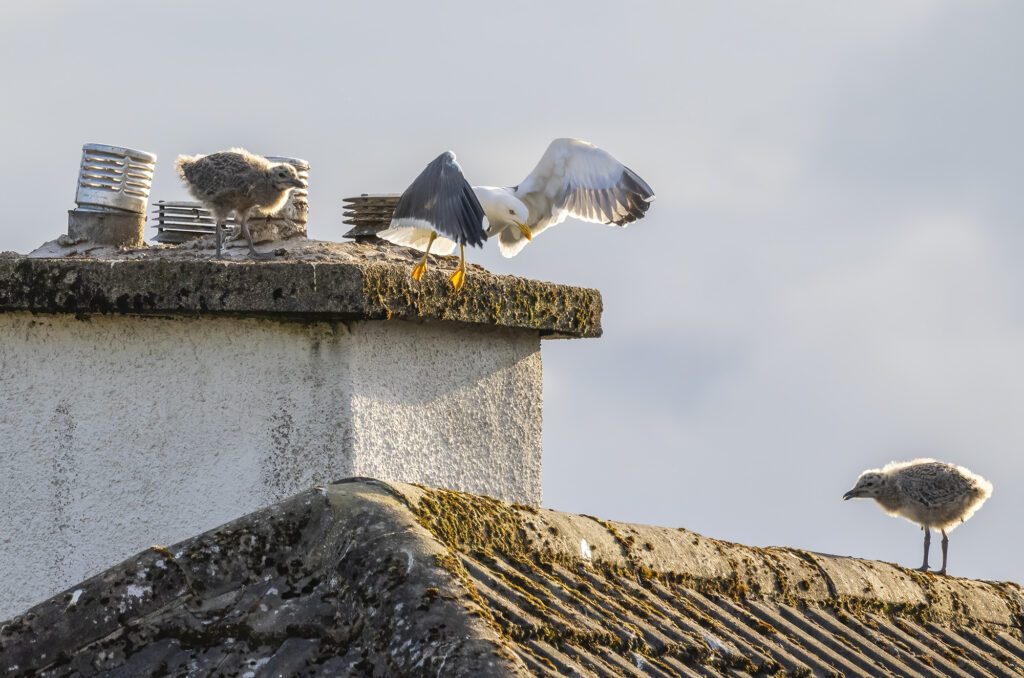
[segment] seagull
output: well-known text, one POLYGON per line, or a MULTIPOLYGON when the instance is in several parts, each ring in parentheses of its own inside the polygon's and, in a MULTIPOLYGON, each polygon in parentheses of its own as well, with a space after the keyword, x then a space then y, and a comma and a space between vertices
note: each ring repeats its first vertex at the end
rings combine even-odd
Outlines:
POLYGON ((560 138, 552 141, 534 169, 519 185, 509 188, 478 186, 473 187, 488 219, 488 237, 497 236, 501 254, 509 258, 518 254, 527 243, 546 229, 572 217, 588 222, 610 225, 625 226, 643 217, 655 196, 650 186, 638 175, 604 150, 588 142, 571 138, 560 138))
POLYGON ((421 250, 425 253, 411 273, 413 278, 419 282, 426 269, 427 258, 432 248, 438 254, 446 255, 452 252, 457 243, 460 248, 460 264, 449 279, 454 289, 461 290, 465 279, 465 245, 482 247, 487 235, 484 230, 484 211, 472 188, 466 180, 453 152, 446 151, 430 162, 403 193, 396 206, 389 228, 379 232, 378 236, 393 243, 421 250))
POLYGON ((258 208, 262 213, 272 214, 281 208, 287 200, 291 189, 304 186, 294 167, 287 163, 274 163, 240 148, 206 155, 179 156, 175 165, 179 174, 194 197, 206 205, 214 216, 215 226, 216 258, 220 259, 222 250, 222 228, 230 215, 234 213, 248 242, 250 255, 254 258, 264 260, 274 258, 274 253, 257 253, 247 223, 251 209, 258 208))
POLYGON ((930 529, 938 529, 942 535, 942 566, 938 573, 946 574, 948 541, 947 532, 968 519, 990 496, 993 488, 990 482, 965 468, 921 457, 909 462, 892 462, 881 469, 872 469, 862 473, 854 487, 843 496, 844 501, 853 498, 874 498, 888 514, 901 516, 922 526, 924 533, 924 561, 919 570, 923 572, 929 570, 928 559, 930 540, 930 529))
POLYGON ((560 138, 551 142, 535 168, 519 185, 509 188, 469 185, 450 150, 433 161, 402 194, 389 227, 376 235, 386 240, 425 251, 424 256, 413 270, 412 277, 418 281, 425 270, 427 257, 433 245, 435 253, 448 254, 454 249, 456 239, 460 247, 460 266, 451 277, 453 286, 460 290, 465 274, 464 244, 481 245, 486 238, 497 236, 501 253, 506 257, 514 257, 536 235, 570 217, 590 222, 625 226, 643 217, 655 196, 649 185, 638 175, 602 149, 588 142, 570 138, 560 138))

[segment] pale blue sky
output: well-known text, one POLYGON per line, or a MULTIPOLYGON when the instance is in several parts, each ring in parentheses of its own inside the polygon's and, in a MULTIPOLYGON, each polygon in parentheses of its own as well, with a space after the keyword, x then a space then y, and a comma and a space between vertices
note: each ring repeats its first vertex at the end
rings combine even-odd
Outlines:
POLYGON ((545 503, 553 508, 651 524, 684 526, 709 536, 760 545, 786 545, 918 565, 921 532, 869 503, 840 501, 862 469, 923 454, 965 465, 995 482, 993 499, 951 537, 950 571, 957 575, 1021 581, 1024 547, 1015 538, 1024 501, 1024 308, 1020 195, 1024 169, 1024 40, 1024 4, 998 1, 956 2, 887 0, 844 4, 811 2, 619 3, 584 2, 304 3, 6 3, 0 13, 0 111, 5 156, 0 175, 6 213, 0 224, 0 250, 27 251, 64 231, 83 142, 131 146, 159 154, 152 199, 186 199, 172 169, 175 156, 242 145, 257 153, 302 157, 311 162, 310 235, 326 240, 341 236, 341 198, 362 192, 399 192, 440 150, 453 149, 473 183, 510 186, 526 176, 552 137, 576 135, 604 147, 643 176, 659 195, 648 217, 625 231, 573 222, 549 230, 511 261, 489 249, 469 257, 494 271, 599 288, 606 299, 603 339, 545 343, 545 503))

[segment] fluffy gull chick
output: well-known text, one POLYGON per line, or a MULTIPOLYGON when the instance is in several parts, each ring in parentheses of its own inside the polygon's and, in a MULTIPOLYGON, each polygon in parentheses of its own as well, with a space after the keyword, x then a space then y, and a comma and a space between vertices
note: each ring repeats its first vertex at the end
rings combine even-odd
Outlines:
POLYGON ((216 258, 220 258, 222 249, 222 228, 230 215, 234 213, 248 242, 250 254, 255 259, 272 259, 273 253, 260 254, 256 250, 247 224, 251 209, 256 208, 265 214, 273 214, 285 204, 292 188, 303 187, 294 167, 287 163, 275 163, 242 149, 237 148, 208 155, 179 156, 176 165, 178 172, 194 197, 205 205, 214 216, 215 228, 216 258))
POLYGON ((938 573, 946 574, 948 539, 947 532, 968 519, 992 494, 992 483, 963 467, 923 458, 907 462, 891 462, 881 469, 867 470, 860 475, 855 486, 844 495, 843 499, 860 498, 873 498, 891 515, 903 517, 922 526, 924 533, 924 559, 919 571, 927 571, 931 529, 938 529, 942 535, 942 566, 938 573))

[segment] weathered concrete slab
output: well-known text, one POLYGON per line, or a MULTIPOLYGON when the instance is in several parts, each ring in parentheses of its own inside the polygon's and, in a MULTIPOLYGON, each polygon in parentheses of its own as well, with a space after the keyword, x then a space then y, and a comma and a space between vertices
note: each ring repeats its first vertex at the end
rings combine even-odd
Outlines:
POLYGON ((51 259, 0 254, 0 311, 30 311, 34 313, 187 315, 191 314, 268 315, 301 319, 372 320, 403 319, 435 320, 534 330, 544 337, 600 337, 602 301, 599 291, 492 274, 477 266, 471 266, 462 291, 454 292, 446 279, 457 263, 456 257, 434 257, 427 273, 419 283, 408 275, 417 257, 413 250, 386 245, 362 243, 328 243, 300 240, 285 242, 274 261, 216 261, 196 243, 125 250, 97 247, 81 251, 54 245, 51 259))
POLYGON ((1019 585, 916 573, 894 565, 785 549, 760 549, 707 538, 686 530, 625 524, 496 501, 490 498, 403 484, 354 479, 310 491, 172 547, 173 558, 148 550, 0 625, 0 663, 11 676, 148 675, 157 672, 209 675, 441 675, 466 676, 559 675, 637 676, 648 675, 1021 675, 1024 671, 1024 596, 1019 585))

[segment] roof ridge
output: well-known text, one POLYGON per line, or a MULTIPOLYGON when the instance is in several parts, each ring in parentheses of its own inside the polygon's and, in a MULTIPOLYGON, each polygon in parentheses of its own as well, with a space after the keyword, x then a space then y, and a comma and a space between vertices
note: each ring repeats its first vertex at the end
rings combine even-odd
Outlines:
POLYGON ((738 600, 753 598, 794 604, 811 602, 827 606, 909 616, 924 622, 965 624, 982 623, 1014 628, 1024 628, 1024 589, 1017 583, 983 581, 917 572, 891 563, 817 553, 792 547, 755 547, 709 538, 683 528, 667 528, 609 521, 583 514, 573 514, 503 502, 489 497, 391 481, 390 488, 403 495, 420 522, 444 545, 466 553, 497 553, 516 560, 544 560, 565 565, 625 571, 642 580, 655 579, 682 584, 702 593, 722 595, 738 600), (583 544, 590 550, 590 559, 583 554, 583 544))
POLYGON ((314 665, 326 675, 358 673, 524 676, 530 674, 641 675, 648 669, 674 675, 698 667, 704 674, 960 674, 964 667, 996 673, 1024 671, 1024 640, 1020 585, 925 575, 893 565, 785 548, 757 548, 707 538, 687 530, 629 524, 500 501, 485 496, 370 479, 351 479, 307 491, 161 551, 147 550, 0 625, 0 663, 12 676, 45 674, 53 676, 118 672, 124 675, 242 673, 258 668, 270 675, 295 675, 314 665))

